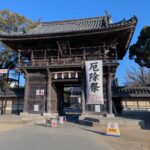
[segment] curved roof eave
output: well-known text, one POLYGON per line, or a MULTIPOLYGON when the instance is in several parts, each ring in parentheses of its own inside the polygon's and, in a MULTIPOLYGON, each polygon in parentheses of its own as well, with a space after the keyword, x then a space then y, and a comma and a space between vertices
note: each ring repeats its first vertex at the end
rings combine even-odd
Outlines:
MULTIPOLYGON (((72 21, 70 22, 71 26, 68 27, 68 26, 69 25, 64 22, 65 26, 63 26, 62 25, 62 21, 61 24, 59 23, 56 29, 56 31, 50 31, 54 28, 47 28, 51 30, 46 30, 46 32, 41 32, 41 29, 42 31, 44 27, 40 29, 39 26, 26 33, 19 32, 11 33, 0 32, 0 40, 3 41, 9 41, 24 40, 41 39, 57 38, 64 37, 79 36, 91 34, 99 34, 109 32, 118 31, 127 28, 132 27, 134 31, 134 29, 137 23, 137 19, 135 16, 128 20, 127 21, 123 20, 120 22, 112 24, 107 24, 105 25, 107 26, 103 27, 96 26, 97 20, 95 20, 93 21, 90 17, 90 23, 89 23, 89 19, 86 23, 84 21, 84 26, 83 25, 83 24, 79 24, 84 28, 77 28, 78 26, 77 21, 75 23, 72 21), (58 27, 61 29, 57 31, 58 27), (88 26, 90 26, 90 28, 85 27, 88 26), (88 22, 89 24, 87 26, 87 22, 88 22), (74 26, 74 25, 76 25, 77 23, 77 26, 74 26), (38 33, 38 29, 39 27, 39 31, 38 33), (75 29, 73 28, 74 27, 75 27, 75 29), (72 27, 72 23, 73 25, 72 27), (64 27, 64 29, 62 28, 64 27), (66 27, 67 26, 67 29, 66 27)), ((53 26, 51 25, 55 23, 50 23, 50 26, 53 26)), ((45 22, 44 24, 46 24, 45 22)))

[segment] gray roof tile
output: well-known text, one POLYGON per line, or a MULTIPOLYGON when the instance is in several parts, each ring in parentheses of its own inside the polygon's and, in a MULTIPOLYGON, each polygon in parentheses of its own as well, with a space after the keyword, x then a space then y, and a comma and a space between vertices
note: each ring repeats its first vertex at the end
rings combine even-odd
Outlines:
POLYGON ((63 21, 39 23, 40 24, 36 27, 23 33, 24 32, 14 32, 10 33, 0 32, 0 35, 3 36, 15 36, 32 35, 37 35, 48 34, 52 34, 67 33, 85 31, 90 31, 102 29, 123 25, 130 23, 131 23, 136 20, 137 22, 137 18, 135 17, 130 18, 132 19, 125 21, 126 20, 121 20, 123 21, 117 23, 111 24, 108 17, 110 16, 104 16, 102 17, 98 17, 82 19, 71 20, 63 21))
POLYGON ((113 87, 112 89, 112 93, 114 97, 145 97, 149 96, 150 98, 150 87, 148 86, 133 87, 128 87, 129 86, 125 87, 113 87))
POLYGON ((99 17, 97 18, 91 18, 76 20, 66 21, 60 22, 56 22, 42 23, 40 24, 35 28, 26 32, 29 34, 35 33, 33 34, 37 33, 39 34, 42 33, 40 34, 47 33, 64 33, 71 32, 82 31, 93 30, 102 28, 102 23, 104 19, 105 21, 106 17, 99 17))

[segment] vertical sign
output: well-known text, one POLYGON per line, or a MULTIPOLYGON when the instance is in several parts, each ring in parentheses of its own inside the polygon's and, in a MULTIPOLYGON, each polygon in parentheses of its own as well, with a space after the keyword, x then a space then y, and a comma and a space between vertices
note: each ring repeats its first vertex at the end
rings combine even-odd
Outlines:
POLYGON ((41 89, 40 91, 40 95, 44 95, 44 89, 41 89))
POLYGON ((40 89, 36 89, 36 95, 40 95, 40 89))
POLYGON ((39 111, 39 105, 34 105, 34 111, 37 112, 39 111))
POLYGON ((87 87, 86 85, 87 100, 87 104, 104 104, 103 95, 103 68, 102 61, 100 60, 96 60, 98 61, 86 61, 86 83, 87 87))
POLYGON ((100 109, 100 105, 95 105, 95 112, 100 112, 101 110, 100 109))

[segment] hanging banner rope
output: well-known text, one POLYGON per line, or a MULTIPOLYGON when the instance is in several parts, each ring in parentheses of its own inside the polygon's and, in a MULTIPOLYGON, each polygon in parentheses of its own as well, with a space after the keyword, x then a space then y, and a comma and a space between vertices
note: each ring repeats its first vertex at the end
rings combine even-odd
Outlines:
POLYGON ((103 68, 102 61, 100 60, 96 60, 98 61, 87 61, 85 62, 86 68, 86 86, 87 100, 87 104, 104 104, 103 93, 103 68))

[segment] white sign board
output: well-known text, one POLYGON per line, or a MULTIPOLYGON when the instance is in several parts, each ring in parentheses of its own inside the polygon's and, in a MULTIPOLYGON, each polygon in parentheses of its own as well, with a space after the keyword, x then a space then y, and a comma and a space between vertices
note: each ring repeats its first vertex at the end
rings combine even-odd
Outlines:
POLYGON ((95 112, 100 112, 100 105, 95 105, 95 112))
POLYGON ((7 74, 8 73, 8 69, 0 69, 0 74, 7 74))
POLYGON ((40 91, 40 95, 44 95, 44 89, 41 89, 40 91))
POLYGON ((86 86, 87 100, 87 104, 104 104, 103 93, 103 69, 102 60, 98 60, 96 61, 86 61, 86 86))
POLYGON ((36 95, 40 95, 40 89, 37 89, 36 91, 36 95))
POLYGON ((36 95, 44 95, 44 89, 36 89, 36 95))
POLYGON ((34 111, 37 112, 39 111, 39 105, 34 105, 34 111))

